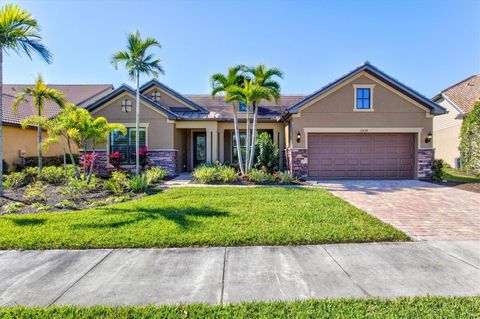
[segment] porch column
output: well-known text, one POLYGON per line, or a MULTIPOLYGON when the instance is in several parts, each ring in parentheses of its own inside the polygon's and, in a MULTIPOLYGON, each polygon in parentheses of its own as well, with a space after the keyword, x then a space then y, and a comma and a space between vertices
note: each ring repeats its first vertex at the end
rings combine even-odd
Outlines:
POLYGON ((212 163, 218 160, 218 136, 217 131, 218 130, 214 129, 207 128, 207 162, 212 163))
POLYGON ((224 156, 224 129, 220 129, 219 132, 219 142, 218 140, 219 148, 219 160, 222 164, 225 161, 224 156))

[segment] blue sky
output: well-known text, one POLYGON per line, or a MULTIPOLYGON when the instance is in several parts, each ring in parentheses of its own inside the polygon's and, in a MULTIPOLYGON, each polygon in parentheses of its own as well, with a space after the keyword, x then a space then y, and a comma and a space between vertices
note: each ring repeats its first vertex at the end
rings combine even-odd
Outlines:
POLYGON ((283 93, 310 93, 368 60, 385 72, 429 97, 446 87, 470 75, 480 72, 480 1, 463 0, 373 1, 283 1, 279 0, 251 1, 86 1, 14 1, 34 15, 41 25, 45 43, 54 55, 54 62, 49 66, 36 57, 33 61, 10 54, 4 58, 4 83, 31 83, 38 72, 42 73, 49 83, 111 83, 117 86, 123 82, 131 84, 124 70, 115 71, 109 62, 111 55, 125 47, 127 34, 138 29, 143 36, 153 36, 161 42, 162 48, 153 52, 162 59, 166 74, 158 79, 182 93, 209 93, 209 75, 218 72, 225 72, 228 66, 239 63, 250 64, 263 63, 281 68, 286 76, 281 82, 283 93))

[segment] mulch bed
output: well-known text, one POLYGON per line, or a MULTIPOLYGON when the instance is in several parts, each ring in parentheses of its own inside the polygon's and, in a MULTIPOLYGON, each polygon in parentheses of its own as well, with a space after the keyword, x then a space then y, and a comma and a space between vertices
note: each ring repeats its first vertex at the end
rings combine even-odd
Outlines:
POLYGON ((444 186, 456 188, 467 191, 478 193, 480 193, 480 183, 466 183, 446 182, 439 182, 435 184, 444 186))

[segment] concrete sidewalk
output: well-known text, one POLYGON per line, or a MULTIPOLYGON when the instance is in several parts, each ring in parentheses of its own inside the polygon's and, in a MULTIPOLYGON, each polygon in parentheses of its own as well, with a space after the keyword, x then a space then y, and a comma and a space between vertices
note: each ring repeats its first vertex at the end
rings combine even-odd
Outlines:
POLYGON ((286 300, 310 298, 362 297, 373 296, 388 297, 422 295, 480 295, 480 241, 432 242, 352 244, 302 246, 209 248, 201 249, 140 249, 92 250, 4 251, 0 251, 0 305, 37 305, 68 304, 91 305, 97 304, 116 305, 138 305, 176 303, 207 303, 214 304, 256 300, 286 300))

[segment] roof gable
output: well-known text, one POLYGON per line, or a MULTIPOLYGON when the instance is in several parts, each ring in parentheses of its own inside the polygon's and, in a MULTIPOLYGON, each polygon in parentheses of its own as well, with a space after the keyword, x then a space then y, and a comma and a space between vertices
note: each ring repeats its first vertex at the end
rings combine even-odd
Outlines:
MULTIPOLYGON (((90 112, 93 111, 103 105, 107 102, 115 98, 122 93, 127 92, 134 96, 136 95, 136 91, 126 84, 122 84, 120 87, 91 104, 84 108, 90 112)), ((166 115, 168 119, 176 119, 179 117, 175 113, 157 103, 156 103, 140 93, 140 100, 145 103, 161 112, 166 115)))
POLYGON ((471 111, 476 102, 476 101, 480 99, 480 75, 473 75, 443 90, 431 100, 438 101, 443 97, 456 107, 459 111, 463 113, 467 113, 471 111))
POLYGON ((141 94, 153 86, 157 86, 158 87, 172 96, 177 99, 196 110, 202 112, 208 112, 208 110, 183 95, 167 86, 155 79, 153 79, 141 86, 140 89, 141 94))
POLYGON ((417 102, 428 109, 429 109, 432 114, 444 114, 446 110, 442 107, 409 87, 401 83, 395 79, 389 76, 372 65, 368 61, 357 68, 309 95, 287 108, 286 115, 299 112, 302 107, 323 94, 333 89, 339 85, 351 79, 362 72, 366 72, 381 81, 386 83, 393 88, 417 102))

